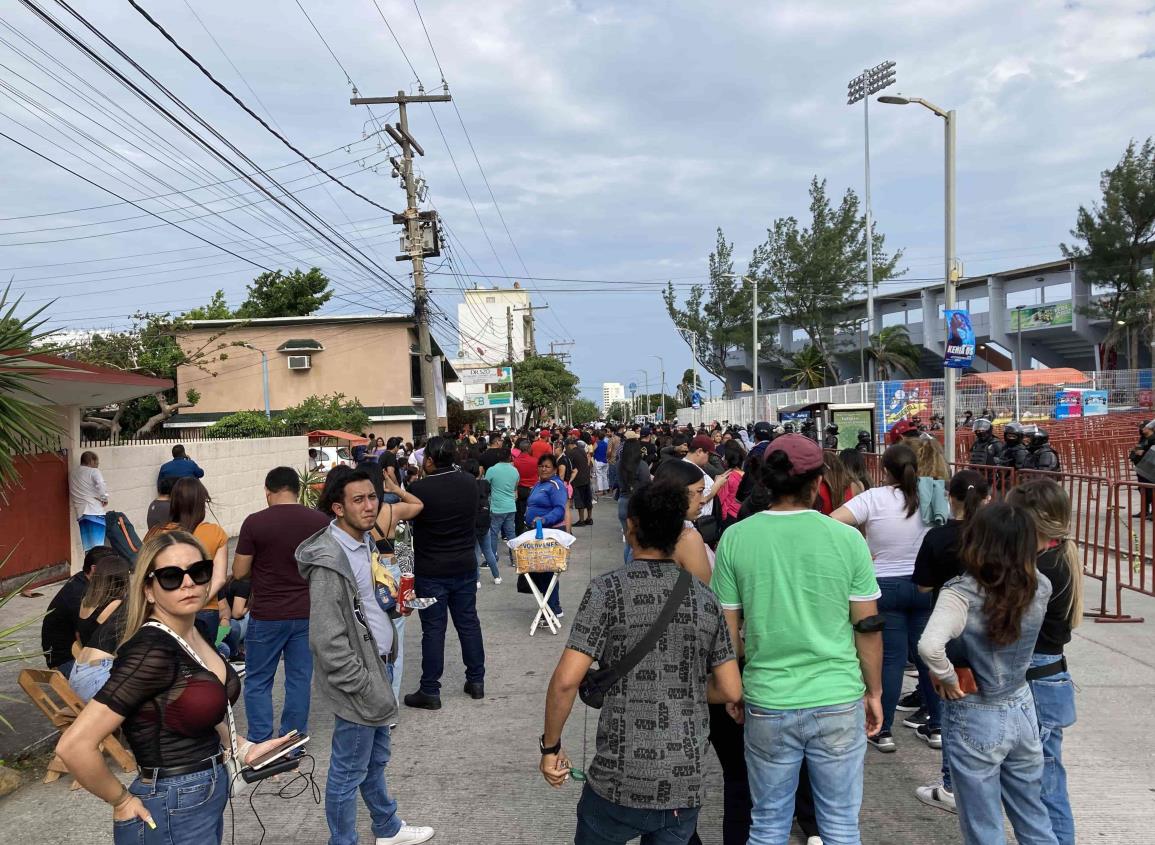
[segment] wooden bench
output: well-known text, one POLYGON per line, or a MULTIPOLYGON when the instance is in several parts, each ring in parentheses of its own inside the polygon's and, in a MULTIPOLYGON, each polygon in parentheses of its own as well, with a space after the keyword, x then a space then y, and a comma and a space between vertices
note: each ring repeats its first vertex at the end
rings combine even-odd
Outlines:
MULTIPOLYGON (((63 732, 72 724, 83 709, 84 704, 69 685, 67 680, 58 670, 32 669, 23 669, 18 678, 19 685, 56 728, 63 732)), ((136 765, 133 756, 115 736, 108 736, 100 746, 100 750, 109 754, 125 772, 134 772, 136 765)), ((56 781, 63 774, 68 774, 68 768, 58 756, 54 755, 43 782, 48 783, 56 781)), ((72 789, 78 788, 80 784, 73 782, 72 789)))

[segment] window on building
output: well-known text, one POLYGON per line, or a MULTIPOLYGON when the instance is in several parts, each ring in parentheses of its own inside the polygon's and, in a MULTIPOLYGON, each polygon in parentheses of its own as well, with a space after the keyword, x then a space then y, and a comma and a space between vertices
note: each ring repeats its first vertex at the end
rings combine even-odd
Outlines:
POLYGON ((980 297, 976 297, 968 301, 968 308, 971 314, 982 314, 989 313, 989 297, 984 296, 980 297))
POLYGON ((886 327, 901 325, 905 324, 905 309, 898 311, 881 314, 881 326, 886 327))
POLYGON ((422 387, 420 361, 420 356, 415 354, 410 354, 410 363, 411 397, 417 397, 422 396, 422 387))
POLYGON ((940 319, 945 319, 945 305, 941 303, 937 307, 937 314, 940 319))
POLYGON ((794 329, 791 336, 794 343, 803 343, 808 341, 808 335, 804 329, 794 329))
POLYGON ((488 304, 495 304, 496 302, 496 297, 492 296, 487 296, 484 301, 488 304))
POLYGON ((1019 306, 1031 306, 1040 304, 1040 289, 1036 288, 1030 288, 1030 289, 1008 292, 1006 296, 1006 305, 1009 310, 1019 306))
POLYGON ((1069 301, 1072 296, 1072 290, 1071 285, 1068 281, 1067 283, 1046 286, 1043 290, 1044 302, 1051 303, 1069 301))
POLYGON ((923 312, 922 308, 916 308, 912 309, 908 309, 907 312, 906 321, 908 325, 914 325, 921 324, 923 320, 923 312))

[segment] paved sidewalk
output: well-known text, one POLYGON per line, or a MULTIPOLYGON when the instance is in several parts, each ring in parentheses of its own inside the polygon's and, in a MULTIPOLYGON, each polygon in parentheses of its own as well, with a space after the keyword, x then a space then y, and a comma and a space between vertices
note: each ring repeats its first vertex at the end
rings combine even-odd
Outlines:
MULTIPOLYGON (((448 635, 442 710, 434 713, 402 709, 387 777, 405 820, 438 828, 434 843, 480 845, 537 845, 572 841, 577 785, 554 791, 538 775, 537 738, 541 731, 545 688, 590 571, 610 570, 621 562, 615 503, 604 500, 596 507, 594 527, 579 529, 570 571, 562 578, 563 633, 555 637, 543 630, 530 639, 527 629, 534 610, 533 596, 517 594, 512 576, 496 588, 485 574, 479 600, 487 654, 486 700, 475 703, 461 692, 464 679, 455 634, 448 635)), ((1070 731, 1065 749, 1081 842, 1150 843, 1155 823, 1155 752, 1149 736, 1155 709, 1155 603, 1128 596, 1128 611, 1148 616, 1146 625, 1085 625, 1077 630, 1069 655, 1079 687, 1080 724, 1070 731)), ((885 756, 868 749, 862 825, 864 843, 933 845, 960 842, 956 818, 919 804, 912 790, 937 776, 940 756, 898 727, 899 753, 885 756)), ((83 791, 68 791, 67 779, 52 785, 31 785, 0 801, 3 841, 31 845, 110 841, 109 809, 83 791)), ((263 786, 252 802, 268 831, 264 843, 324 843, 328 836, 322 809, 306 795, 285 801, 263 786)), ((713 780, 699 829, 706 845, 721 844, 721 779, 716 760, 710 755, 713 780)), ((314 698, 311 751, 316 756, 322 792, 332 721, 323 701, 314 698)), ((578 702, 564 741, 579 766, 584 738, 591 749, 597 720, 578 702)), ((235 804, 235 840, 230 839, 226 815, 226 842, 258 843, 261 833, 247 798, 235 804)), ((413 617, 406 632, 405 692, 415 690, 420 652, 420 623, 413 617)), ((372 843, 367 814, 362 810, 362 843, 372 843)))

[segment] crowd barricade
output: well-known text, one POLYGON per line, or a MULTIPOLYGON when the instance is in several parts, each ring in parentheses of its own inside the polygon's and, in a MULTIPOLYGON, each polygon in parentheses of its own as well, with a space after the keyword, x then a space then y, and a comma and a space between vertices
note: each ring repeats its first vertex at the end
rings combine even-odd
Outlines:
POLYGON ((882 458, 881 454, 873 452, 867 452, 863 454, 864 461, 873 486, 880 486, 884 484, 886 480, 886 472, 882 464, 882 458))
POLYGON ((1122 593, 1127 590, 1155 598, 1155 575, 1152 570, 1153 564, 1152 544, 1155 539, 1155 525, 1147 515, 1146 501, 1155 499, 1155 485, 1133 481, 1118 481, 1113 486, 1116 509, 1116 540, 1114 553, 1115 613, 1097 621, 1126 622, 1142 622, 1143 618, 1124 614, 1122 607, 1122 593))
POLYGON ((1017 483, 1016 469, 1012 467, 1006 467, 956 462, 950 465, 952 473, 964 470, 973 470, 986 478, 990 487, 990 495, 993 501, 1001 500, 1007 491, 1017 483))

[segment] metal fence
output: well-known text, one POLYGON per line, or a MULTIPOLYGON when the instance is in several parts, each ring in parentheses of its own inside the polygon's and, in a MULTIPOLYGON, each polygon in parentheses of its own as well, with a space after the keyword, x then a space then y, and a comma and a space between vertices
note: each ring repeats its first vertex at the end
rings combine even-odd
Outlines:
MULTIPOLYGON (((731 399, 707 400, 700 409, 678 408, 677 419, 698 425, 716 420, 744 424, 760 419, 775 420, 782 409, 792 406, 819 403, 841 404, 880 403, 883 383, 890 386, 889 398, 896 383, 917 387, 923 397, 929 396, 928 408, 920 415, 942 414, 944 394, 943 379, 893 379, 887 382, 862 382, 803 390, 777 391, 759 395, 758 414, 753 413, 752 396, 747 393, 731 399)), ((1090 371, 1083 380, 1056 385, 1025 386, 1019 390, 1019 419, 1044 420, 1054 418, 1056 390, 1066 388, 1081 388, 1107 391, 1108 405, 1113 410, 1152 408, 1152 370, 1090 371)), ((957 413, 960 419, 967 410, 977 417, 987 410, 992 411, 997 419, 1013 419, 1016 415, 1016 389, 1012 386, 992 388, 975 379, 957 388, 957 413)))

